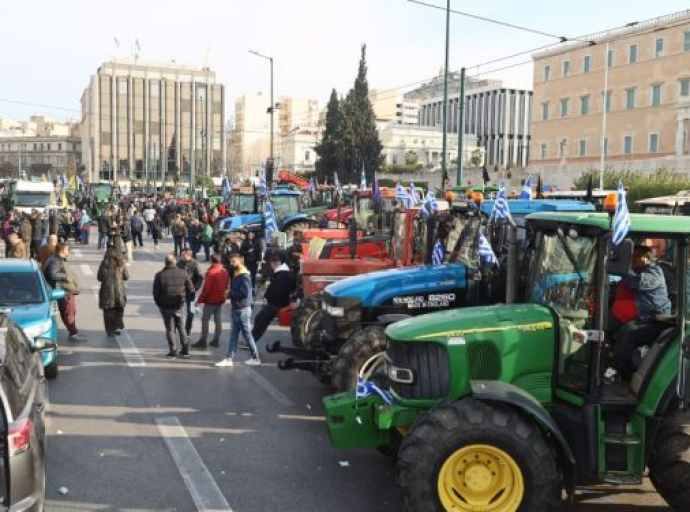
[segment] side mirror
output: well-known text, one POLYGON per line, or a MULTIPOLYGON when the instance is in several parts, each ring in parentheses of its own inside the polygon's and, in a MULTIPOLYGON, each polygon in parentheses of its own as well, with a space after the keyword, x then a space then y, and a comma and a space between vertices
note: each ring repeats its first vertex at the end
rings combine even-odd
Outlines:
POLYGON ((56 343, 52 339, 44 337, 36 337, 31 347, 31 351, 35 352, 47 349, 53 349, 57 347, 56 343))
POLYGON ((60 300, 65 298, 66 297, 66 293, 64 290, 60 289, 52 289, 50 293, 50 300, 60 300))
POLYGON ((606 271, 608 274, 619 275, 624 275, 629 273, 631 268, 634 245, 633 241, 626 239, 616 246, 609 242, 606 261, 606 271))

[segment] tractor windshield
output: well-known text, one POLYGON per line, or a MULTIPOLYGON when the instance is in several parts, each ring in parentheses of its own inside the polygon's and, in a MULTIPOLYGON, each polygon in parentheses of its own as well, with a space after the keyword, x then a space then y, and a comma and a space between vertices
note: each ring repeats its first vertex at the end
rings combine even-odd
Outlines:
POLYGON ((271 195, 271 200, 275 213, 277 219, 279 220, 291 215, 296 214, 300 212, 299 195, 271 195))
POLYGON ((231 202, 231 210, 232 210, 238 213, 253 213, 255 206, 255 199, 254 195, 244 194, 233 194, 231 202))

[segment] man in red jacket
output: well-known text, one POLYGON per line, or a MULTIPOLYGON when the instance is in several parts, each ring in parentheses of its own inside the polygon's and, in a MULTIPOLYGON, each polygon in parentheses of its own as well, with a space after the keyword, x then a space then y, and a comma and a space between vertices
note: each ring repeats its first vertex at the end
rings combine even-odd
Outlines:
POLYGON ((222 307, 226 300, 226 292, 228 287, 229 275, 226 269, 221 264, 219 255, 213 254, 211 257, 211 265, 206 273, 201 291, 194 305, 204 304, 202 316, 202 331, 201 336, 198 341, 191 345, 193 348, 198 349, 206 348, 207 344, 206 340, 208 335, 209 325, 209 320, 213 315, 215 328, 213 340, 209 343, 212 347, 218 347, 222 328, 222 307))

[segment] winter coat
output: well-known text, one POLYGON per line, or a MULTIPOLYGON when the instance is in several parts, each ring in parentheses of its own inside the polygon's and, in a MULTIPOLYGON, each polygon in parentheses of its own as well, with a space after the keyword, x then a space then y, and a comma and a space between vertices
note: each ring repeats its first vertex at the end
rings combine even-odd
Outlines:
POLYGON ((198 304, 211 304, 215 305, 224 303, 226 299, 226 292, 228 287, 229 275, 226 269, 220 264, 212 264, 207 271, 201 291, 197 300, 198 304))
POLYGON ((251 276, 245 266, 240 266, 235 272, 230 282, 230 298, 232 309, 237 310, 249 307, 251 307, 253 299, 251 276))
POLYGON ((55 249, 55 245, 45 244, 40 247, 38 251, 38 261, 41 267, 41 268, 45 269, 46 263, 49 258, 54 254, 55 249))
POLYGON ((187 234, 187 227, 183 220, 175 220, 171 226, 171 230, 173 237, 185 237, 187 234))
POLYGON ((97 279, 101 283, 99 293, 99 309, 124 308, 127 302, 126 291, 124 282, 129 279, 129 274, 127 268, 123 265, 118 266, 112 260, 104 261, 100 264, 97 275, 97 279))
POLYGON ((108 234, 110 229, 110 221, 109 217, 105 214, 103 214, 98 217, 98 230, 99 234, 108 234))
POLYGON ((32 241, 41 241, 43 237, 43 220, 39 215, 31 220, 32 230, 32 241))
POLYGON ((203 283, 203 277, 199 269, 199 266, 197 261, 193 259, 189 261, 186 261, 181 258, 178 262, 177 267, 181 269, 186 271, 191 281, 194 286, 195 290, 199 290, 203 283))
POLYGON ((161 232, 162 228, 162 222, 160 218, 161 217, 155 217, 152 222, 151 225, 152 234, 156 234, 156 236, 159 236, 161 232))
POLYGON ((122 232, 122 237, 124 242, 128 242, 132 240, 132 233, 131 222, 129 219, 125 219, 124 221, 123 219, 122 232))
POLYGON ((202 243, 209 243, 213 242, 213 227, 209 223, 205 224, 202 230, 201 239, 202 243))
POLYGON ((662 269, 656 263, 651 263, 639 272, 632 272, 629 274, 622 276, 621 283, 635 290, 635 298, 640 320, 651 320, 656 314, 670 314, 671 310, 671 303, 662 269))
POLYGON ((131 222, 131 230, 134 232, 142 232, 143 230, 143 222, 140 216, 136 215, 131 218, 130 224, 131 222))
POLYGON ((290 302, 290 296, 292 292, 292 281, 289 267, 283 263, 275 270, 271 278, 270 284, 267 288, 264 296, 268 304, 276 308, 281 308, 287 306, 290 302))
POLYGON ((159 308, 166 309, 178 309, 185 303, 187 296, 194 291, 194 287, 186 271, 178 268, 174 265, 167 266, 155 275, 153 286, 153 295, 154 301, 159 308))
POLYGON ((49 216, 48 221, 48 227, 49 229, 48 234, 51 235, 57 235, 58 233, 59 227, 59 223, 57 215, 55 213, 51 213, 49 216))
POLYGON ((66 262, 62 258, 55 254, 52 254, 46 262, 44 270, 44 275, 47 282, 52 289, 60 288, 62 283, 66 282, 68 278, 66 266, 66 262))
POLYGON ((20 222, 19 229, 18 233, 21 239, 25 243, 30 243, 32 236, 32 226, 30 220, 25 218, 20 222))
POLYGON ((245 263, 253 264, 258 262, 261 258, 261 246, 259 242, 256 238, 253 239, 245 238, 242 243, 240 249, 240 253, 244 258, 245 263))

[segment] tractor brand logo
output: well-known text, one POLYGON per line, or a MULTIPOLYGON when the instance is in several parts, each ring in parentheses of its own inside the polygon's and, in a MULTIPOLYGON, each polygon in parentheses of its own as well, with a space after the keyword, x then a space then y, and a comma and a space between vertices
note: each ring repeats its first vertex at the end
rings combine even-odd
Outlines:
POLYGON ((393 297, 393 304, 405 306, 409 309, 425 309, 448 308, 455 300, 457 296, 453 293, 446 293, 442 294, 431 294, 427 297, 421 296, 393 297))
POLYGON ((550 329, 554 326, 549 322, 536 322, 538 323, 526 324, 515 324, 506 326, 479 328, 474 328, 463 330, 456 330, 439 332, 420 336, 415 339, 424 339, 444 337, 452 338, 455 337, 463 337, 469 334, 503 332, 510 330, 529 331, 534 331, 550 329))

